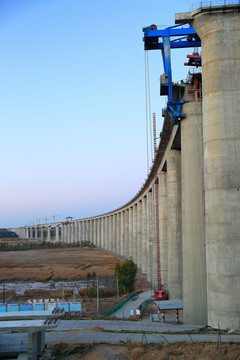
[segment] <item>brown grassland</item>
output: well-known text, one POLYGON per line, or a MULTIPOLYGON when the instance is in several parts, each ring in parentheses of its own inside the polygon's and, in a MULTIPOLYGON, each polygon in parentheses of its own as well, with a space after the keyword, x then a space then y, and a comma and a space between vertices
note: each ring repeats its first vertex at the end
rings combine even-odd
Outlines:
POLYGON ((120 262, 120 259, 113 255, 101 249, 85 247, 78 247, 74 248, 43 249, 23 251, 14 251, 0 252, 0 281, 9 280, 27 280, 46 281, 52 278, 54 280, 69 280, 85 278, 88 272, 95 272, 99 276, 109 276, 113 275, 116 264, 120 262))

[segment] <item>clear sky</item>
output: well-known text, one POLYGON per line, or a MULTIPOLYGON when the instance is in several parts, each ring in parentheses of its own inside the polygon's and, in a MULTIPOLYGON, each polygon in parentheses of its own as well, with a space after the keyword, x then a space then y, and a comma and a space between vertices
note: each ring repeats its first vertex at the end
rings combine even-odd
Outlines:
MULTIPOLYGON (((189 11, 192 1, 181 2, 176 0, 163 1, 123 0, 89 0, 0 0, 0 108, 1 128, 0 227, 16 227, 35 222, 46 217, 50 219, 52 215, 62 215, 55 219, 60 220, 70 215, 75 219, 97 215, 113 210, 125 204, 137 193, 147 177, 145 87, 145 71, 142 27, 154 24, 166 27, 174 24, 174 13, 189 11)), ((158 133, 162 125, 161 111, 166 99, 159 96, 159 78, 163 71, 161 51, 153 51, 148 53, 151 91, 151 110, 157 114, 158 133)), ((173 80, 186 79, 187 69, 183 65, 187 51, 175 50, 172 55, 173 80)))

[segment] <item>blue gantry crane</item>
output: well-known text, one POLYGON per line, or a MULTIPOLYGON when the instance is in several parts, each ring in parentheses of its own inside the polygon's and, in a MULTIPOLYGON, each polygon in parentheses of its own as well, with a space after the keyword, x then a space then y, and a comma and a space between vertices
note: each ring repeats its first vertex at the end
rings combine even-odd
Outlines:
MULTIPOLYGON (((162 95, 168 95, 167 108, 166 110, 169 114, 172 120, 173 124, 177 124, 181 119, 186 117, 186 115, 181 113, 182 107, 184 100, 174 101, 173 98, 173 86, 172 79, 171 60, 170 49, 197 47, 201 47, 201 41, 199 37, 193 27, 187 24, 179 24, 174 26, 168 27, 162 30, 158 30, 156 25, 153 25, 143 28, 144 36, 143 40, 145 45, 145 50, 161 50, 162 54, 164 70, 164 75, 161 76, 160 83, 161 84, 160 93, 162 95)), ((194 60, 194 53, 193 58, 194 60)))

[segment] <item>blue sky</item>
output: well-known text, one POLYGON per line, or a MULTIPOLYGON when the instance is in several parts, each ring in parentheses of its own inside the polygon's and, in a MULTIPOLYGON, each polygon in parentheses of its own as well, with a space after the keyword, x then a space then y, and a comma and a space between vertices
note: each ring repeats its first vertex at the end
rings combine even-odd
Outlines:
MULTIPOLYGON (((174 13, 188 11, 193 2, 170 0, 166 2, 159 1, 93 0, 88 2, 79 0, 0 0, 0 100, 1 134, 0 227, 18 227, 43 218, 58 214, 58 221, 69 215, 76 219, 101 214, 115 209, 130 200, 138 191, 147 177, 147 169, 144 56, 142 27, 154 24, 165 26, 174 25, 174 13)), ((151 110, 157 114, 158 133, 162 125, 161 111, 166 99, 159 96, 159 78, 163 71, 161 52, 153 51, 148 53, 151 91, 151 110)), ((172 54, 173 80, 186 79, 187 68, 183 66, 187 50, 176 50, 172 54)))

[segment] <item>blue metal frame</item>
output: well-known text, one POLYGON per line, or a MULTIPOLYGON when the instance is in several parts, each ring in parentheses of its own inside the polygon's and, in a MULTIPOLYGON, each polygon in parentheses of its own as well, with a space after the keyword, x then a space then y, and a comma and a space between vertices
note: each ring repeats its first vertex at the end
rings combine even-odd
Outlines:
POLYGON ((186 117, 184 114, 181 114, 182 104, 185 102, 182 100, 178 102, 174 101, 173 100, 172 71, 171 70, 171 48, 178 48, 201 47, 201 41, 193 27, 190 26, 186 27, 186 24, 179 24, 174 26, 165 28, 164 30, 157 30, 155 26, 151 26, 143 28, 144 36, 143 40, 145 43, 145 50, 161 50, 162 52, 164 71, 168 78, 168 82, 162 86, 168 87, 168 96, 167 111, 170 115, 174 123, 178 123, 179 119, 186 117), (162 38, 162 41, 159 41, 159 38, 162 38), (171 37, 175 37, 172 40, 171 37))

